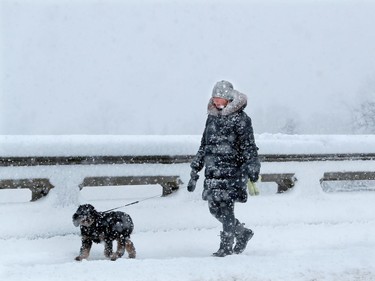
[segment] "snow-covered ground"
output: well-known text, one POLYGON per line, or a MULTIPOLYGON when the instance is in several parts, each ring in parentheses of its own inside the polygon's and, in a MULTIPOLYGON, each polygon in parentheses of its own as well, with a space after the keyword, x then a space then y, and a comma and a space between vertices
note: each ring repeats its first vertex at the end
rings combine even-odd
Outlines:
MULTIPOLYGON (((287 193, 276 194, 276 185, 259 183, 260 195, 251 197, 246 204, 236 204, 236 216, 256 233, 243 254, 217 258, 210 255, 218 249, 220 225, 209 213, 206 202, 201 200, 200 195, 202 189, 203 177, 199 180, 197 190, 193 193, 188 193, 184 185, 175 193, 167 197, 148 198, 161 194, 161 186, 85 187, 69 204, 58 204, 63 194, 57 185, 45 199, 29 203, 30 194, 29 190, 0 190, 0 249, 0 280, 12 281, 17 280, 94 280, 159 280, 163 281, 188 280, 250 280, 254 281, 275 280, 375 280, 375 191, 324 192, 318 180, 325 171, 375 171, 375 161, 345 161, 340 162, 306 163, 263 163, 262 172, 295 172, 298 179, 295 187, 287 193), (102 211, 139 200, 143 201, 122 209, 131 215, 136 226, 132 238, 137 250, 137 258, 133 260, 123 258, 113 262, 103 258, 103 245, 94 245, 89 259, 82 262, 73 261, 80 248, 79 230, 72 225, 71 218, 79 203, 90 203, 102 211)), ((302 147, 302 139, 311 144, 327 144, 336 142, 336 148, 356 152, 354 148, 365 151, 365 147, 347 143, 350 138, 340 137, 319 138, 307 137, 259 136, 257 144, 264 144, 272 138, 302 147)), ((179 174, 186 184, 190 169, 188 164, 166 165, 179 174)), ((20 168, 2 168, 0 175, 2 179, 12 171, 28 174, 20 168)), ((159 165, 150 167, 142 166, 144 171, 164 172, 166 168, 159 165)), ((47 168, 34 167, 32 173, 50 172, 47 168)), ((311 149, 317 153, 325 151, 317 145, 311 149)), ((356 137, 363 145, 368 137, 356 137)), ((89 171, 89 167, 75 166, 83 171, 89 171)), ((130 167, 118 165, 118 170, 126 170, 130 167)), ((64 173, 70 167, 60 167, 60 173, 64 173)), ((373 148, 368 144, 367 151, 372 152, 373 148)), ((138 167, 134 164, 129 172, 138 167)), ((58 168, 49 167, 56 173, 58 168)), ((353 183, 352 190, 357 189, 353 183)), ((70 173, 66 173, 67 181, 70 173)), ((70 189, 74 193, 78 189, 70 189)))

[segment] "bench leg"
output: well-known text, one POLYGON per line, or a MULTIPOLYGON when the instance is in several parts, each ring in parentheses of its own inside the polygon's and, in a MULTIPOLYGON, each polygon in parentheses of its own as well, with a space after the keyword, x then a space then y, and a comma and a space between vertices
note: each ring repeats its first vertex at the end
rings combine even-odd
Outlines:
POLYGON ((37 187, 31 187, 30 189, 32 193, 32 197, 31 200, 33 202, 38 200, 48 195, 50 188, 43 187, 45 188, 37 187))
POLYGON ((289 189, 293 187, 295 183, 295 180, 291 179, 283 179, 276 182, 278 186, 278 188, 277 193, 281 193, 285 192, 289 189))
POLYGON ((162 195, 163 197, 169 195, 175 191, 179 189, 179 185, 177 183, 169 182, 165 182, 167 183, 162 183, 161 185, 163 189, 162 195))

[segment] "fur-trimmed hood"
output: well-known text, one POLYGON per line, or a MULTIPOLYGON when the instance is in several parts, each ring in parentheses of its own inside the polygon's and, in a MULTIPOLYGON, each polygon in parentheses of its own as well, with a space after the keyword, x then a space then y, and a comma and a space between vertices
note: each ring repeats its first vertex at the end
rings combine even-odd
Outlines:
POLYGON ((230 115, 240 110, 243 110, 247 105, 247 96, 235 90, 232 90, 233 100, 229 102, 227 106, 221 110, 217 109, 213 103, 213 98, 210 98, 207 111, 208 115, 211 115, 216 116, 221 115, 225 116, 230 115))

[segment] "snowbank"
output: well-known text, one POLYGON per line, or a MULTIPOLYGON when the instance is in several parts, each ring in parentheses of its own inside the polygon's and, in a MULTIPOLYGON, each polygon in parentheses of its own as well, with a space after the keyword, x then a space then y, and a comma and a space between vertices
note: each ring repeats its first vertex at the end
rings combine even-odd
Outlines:
MULTIPOLYGON (((107 136, 103 135, 98 136, 88 135, 58 135, 54 136, 0 136, 0 156, 4 157, 11 156, 95 156, 109 155, 113 156, 120 155, 193 155, 197 152, 200 142, 201 136, 195 135, 176 135, 172 136, 152 135, 133 135, 129 136, 111 135, 107 136)), ((257 145, 261 154, 294 154, 317 153, 375 153, 375 135, 295 135, 273 134, 262 134, 255 136, 257 145)))

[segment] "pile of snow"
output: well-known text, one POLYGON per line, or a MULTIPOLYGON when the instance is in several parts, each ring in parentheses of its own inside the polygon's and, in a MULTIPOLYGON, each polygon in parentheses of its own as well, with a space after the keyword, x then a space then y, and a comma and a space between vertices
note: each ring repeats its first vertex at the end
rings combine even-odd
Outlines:
MULTIPOLYGON (((113 156, 120 155, 195 155, 200 144, 201 135, 176 135, 172 136, 164 135, 135 135, 129 136, 113 135, 109 136, 81 135, 69 135, 47 136, 0 136, 0 157, 31 156, 102 156, 109 155, 113 156)), ((261 149, 258 151, 262 154, 292 154, 321 153, 375 153, 375 135, 296 135, 274 134, 261 134, 255 136, 257 146, 261 149)))

